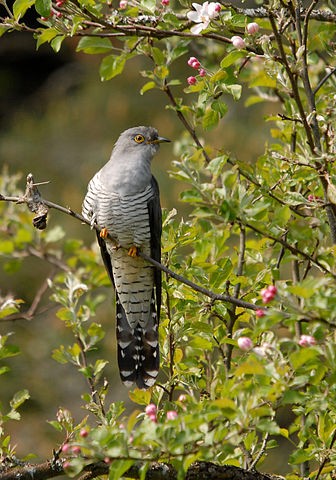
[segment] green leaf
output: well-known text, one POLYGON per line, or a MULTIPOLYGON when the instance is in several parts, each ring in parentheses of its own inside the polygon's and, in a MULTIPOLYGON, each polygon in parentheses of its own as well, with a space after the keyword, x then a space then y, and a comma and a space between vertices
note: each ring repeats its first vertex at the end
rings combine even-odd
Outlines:
POLYGON ((213 349, 213 345, 212 342, 200 336, 196 336, 198 337, 195 337, 188 342, 188 345, 194 348, 199 348, 205 351, 208 351, 213 349))
POLYGON ((266 370, 264 366, 259 362, 256 359, 250 358, 248 360, 240 364, 237 368, 235 372, 235 376, 246 375, 264 375, 266 374, 266 370))
POLYGON ((0 348, 0 359, 2 359, 12 357, 18 355, 20 352, 19 348, 17 346, 13 345, 5 345, 0 348))
POLYGON ((292 364, 294 369, 296 370, 303 365, 308 362, 310 362, 315 359, 318 355, 318 351, 312 347, 308 347, 306 348, 301 348, 301 349, 297 351, 292 353, 289 358, 291 363, 292 364))
POLYGON ((15 20, 19 20, 22 16, 23 17, 26 12, 35 2, 35 0, 16 0, 13 5, 13 12, 15 20))
POLYGON ((209 130, 215 127, 218 123, 220 117, 218 112, 215 111, 211 109, 207 109, 207 110, 202 120, 202 125, 204 129, 205 130, 209 130))
POLYGON ((231 95, 236 101, 240 99, 242 91, 242 86, 238 84, 234 84, 230 85, 226 85, 225 87, 225 91, 231 95))
POLYGON ((154 13, 156 9, 156 0, 141 0, 140 4, 142 8, 152 13, 154 13))
POLYGON ((28 390, 25 389, 20 391, 15 394, 10 402, 10 406, 15 410, 19 408, 26 400, 30 398, 30 394, 29 394, 28 390))
POLYGON ((0 25, 0 37, 7 31, 11 29, 11 27, 9 26, 0 25))
POLYGON ((124 473, 128 471, 135 462, 134 460, 113 460, 109 469, 109 480, 119 480, 124 474, 124 473))
POLYGON ((80 40, 77 46, 76 51, 83 51, 88 54, 96 54, 107 53, 111 51, 112 47, 111 41, 107 38, 95 37, 91 37, 87 36, 80 39, 80 40))
POLYGON ((236 50, 233 50, 222 60, 220 64, 221 68, 226 68, 233 64, 234 63, 239 59, 245 57, 246 55, 244 52, 236 50))
POLYGON ((228 109, 227 105, 222 101, 218 100, 216 100, 212 102, 211 107, 213 110, 219 113, 222 118, 226 113, 227 113, 228 109))
POLYGON ((148 390, 144 390, 136 388, 134 390, 129 392, 129 397, 133 402, 138 404, 141 405, 147 405, 150 403, 151 397, 151 392, 148 390))
POLYGON ((154 88, 156 88, 156 83, 154 81, 150 81, 148 82, 141 88, 140 93, 142 95, 146 92, 154 88))
POLYGON ((40 32, 39 33, 37 37, 37 49, 43 44, 47 42, 50 43, 59 33, 57 30, 52 28, 47 28, 49 29, 44 29, 40 32))
POLYGON ((153 57, 155 64, 158 65, 166 64, 166 58, 162 50, 156 47, 154 47, 151 49, 151 53, 153 57))
POLYGON ((49 17, 51 12, 51 0, 36 0, 35 4, 35 8, 38 14, 39 14, 43 17, 49 17))
POLYGON ((126 62, 126 58, 122 56, 109 55, 102 60, 100 67, 100 76, 102 81, 107 81, 122 73, 126 62))
POLYGON ((57 53, 58 53, 61 47, 62 43, 65 38, 65 35, 58 35, 50 42, 52 49, 57 53))
POLYGON ((12 241, 8 240, 3 240, 5 241, 1 241, 0 249, 1 253, 6 255, 11 254, 14 250, 14 244, 12 241))

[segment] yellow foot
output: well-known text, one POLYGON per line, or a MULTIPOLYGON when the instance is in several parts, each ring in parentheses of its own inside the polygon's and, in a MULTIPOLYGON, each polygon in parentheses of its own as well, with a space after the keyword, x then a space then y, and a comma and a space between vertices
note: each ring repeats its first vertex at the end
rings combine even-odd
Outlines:
POLYGON ((135 257, 138 255, 138 248, 134 245, 130 247, 128 251, 128 255, 134 258, 135 257))
POLYGON ((108 232, 107 227, 106 229, 105 227, 101 229, 100 234, 99 234, 101 238, 106 239, 108 235, 108 232))

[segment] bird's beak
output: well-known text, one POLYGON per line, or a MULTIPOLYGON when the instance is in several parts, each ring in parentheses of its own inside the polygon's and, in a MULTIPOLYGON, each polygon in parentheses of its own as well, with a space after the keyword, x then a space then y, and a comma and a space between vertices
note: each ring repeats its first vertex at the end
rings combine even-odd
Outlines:
POLYGON ((146 142, 149 144, 156 144, 166 142, 170 142, 170 140, 164 137, 157 137, 159 138, 146 142))

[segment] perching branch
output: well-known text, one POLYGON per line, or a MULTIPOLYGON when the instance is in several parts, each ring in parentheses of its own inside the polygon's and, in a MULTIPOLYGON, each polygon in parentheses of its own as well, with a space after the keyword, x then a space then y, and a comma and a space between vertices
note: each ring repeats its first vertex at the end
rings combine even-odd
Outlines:
MULTIPOLYGON (((86 219, 81 215, 68 208, 59 205, 44 199, 37 190, 37 186, 34 182, 32 174, 27 175, 27 182, 26 191, 24 195, 20 197, 13 197, 5 196, 0 194, 0 201, 5 201, 19 203, 26 203, 32 212, 36 212, 33 223, 36 228, 41 228, 41 226, 46 226, 47 218, 48 208, 52 208, 71 216, 77 220, 90 226, 99 232, 100 228, 96 225, 91 225, 90 221, 86 219)), ((242 308, 255 310, 260 308, 256 305, 228 295, 219 294, 205 288, 174 272, 164 265, 156 261, 144 253, 139 250, 138 255, 154 266, 179 282, 184 284, 196 291, 210 298, 214 301, 218 301, 227 302, 242 308)), ((110 234, 108 236, 109 240, 117 245, 116 239, 110 234)))

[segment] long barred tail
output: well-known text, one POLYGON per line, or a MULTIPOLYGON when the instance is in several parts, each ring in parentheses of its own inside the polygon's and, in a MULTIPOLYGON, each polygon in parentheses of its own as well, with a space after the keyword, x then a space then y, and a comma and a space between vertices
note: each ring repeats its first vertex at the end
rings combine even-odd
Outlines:
POLYGON ((155 311, 155 304, 154 299, 151 303, 150 315, 147 324, 142 326, 138 323, 133 329, 128 323, 124 309, 117 296, 116 308, 117 312, 117 329, 118 355, 118 361, 120 376, 126 387, 131 387, 134 382, 139 388, 146 389, 154 385, 159 369, 160 360, 159 355, 158 328, 158 322, 157 315, 155 311))

